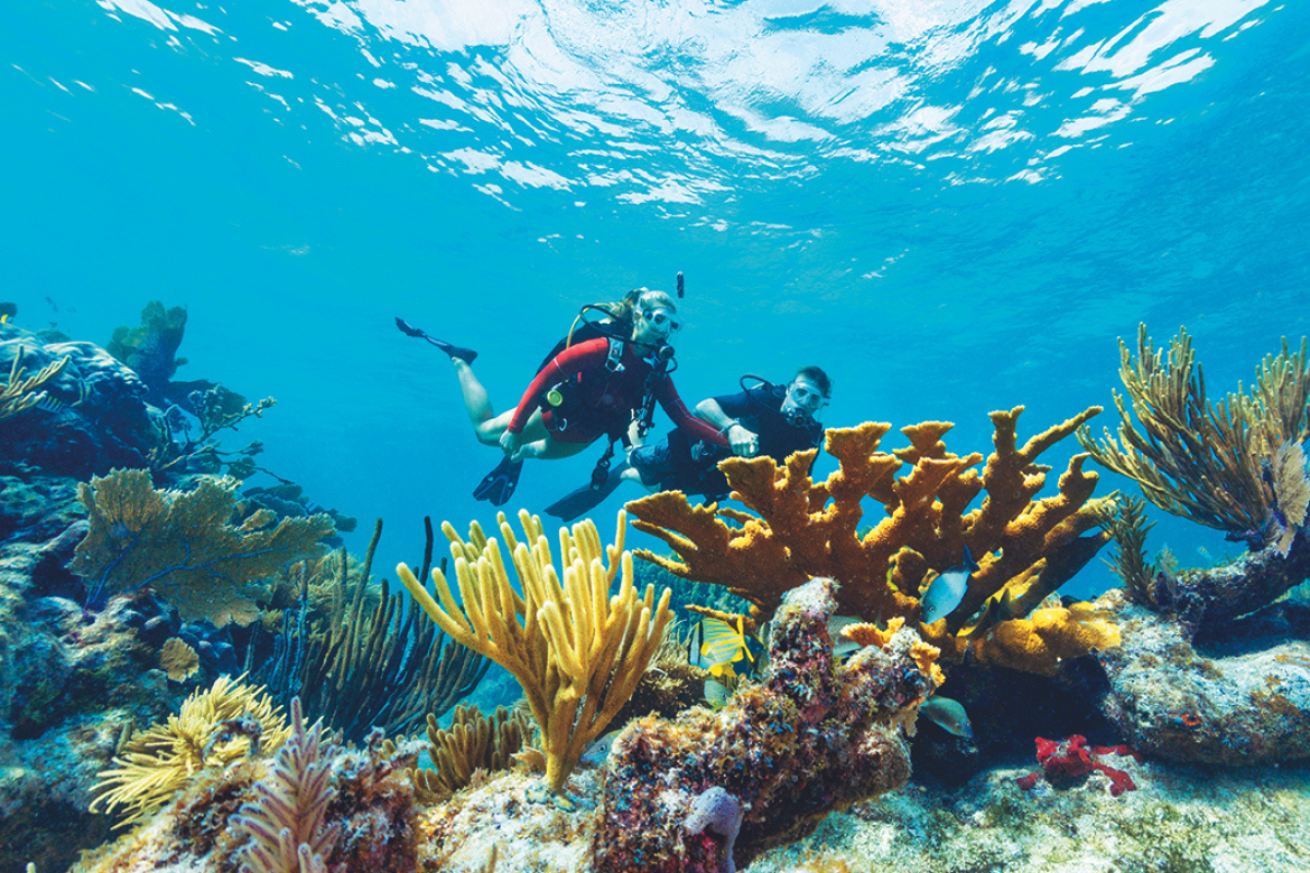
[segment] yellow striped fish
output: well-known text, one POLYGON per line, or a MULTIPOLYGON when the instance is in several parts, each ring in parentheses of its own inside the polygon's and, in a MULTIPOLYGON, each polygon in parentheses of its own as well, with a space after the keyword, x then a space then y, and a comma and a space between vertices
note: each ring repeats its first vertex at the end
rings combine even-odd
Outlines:
POLYGON ((730 677, 738 674, 733 665, 743 661, 741 673, 746 676, 753 670, 759 654, 763 651, 763 645, 744 630, 744 619, 738 615, 735 626, 714 618, 705 618, 694 627, 688 642, 688 663, 708 670, 714 677, 730 677))

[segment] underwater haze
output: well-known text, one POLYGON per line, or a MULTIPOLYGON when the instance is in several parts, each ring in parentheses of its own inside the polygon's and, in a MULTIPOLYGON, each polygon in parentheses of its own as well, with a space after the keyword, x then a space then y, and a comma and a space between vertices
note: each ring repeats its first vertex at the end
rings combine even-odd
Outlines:
MULTIPOLYGON (((671 290, 678 271, 687 277, 676 381, 686 402, 734 391, 745 372, 785 382, 799 365, 820 364, 837 383, 824 423, 955 421, 948 449, 990 452, 990 411, 1025 404, 1021 438, 1099 403, 1108 409, 1091 426, 1114 428, 1119 336, 1132 342, 1141 321, 1159 344, 1187 325, 1213 397, 1251 382, 1261 358, 1307 333, 1310 238, 1310 5, 1253 0, 973 0, 579 2, 575 0, 274 0, 226 5, 165 0, 27 0, 6 6, 0 31, 0 197, 5 257, 2 299, 18 304, 16 323, 102 344, 153 299, 188 308, 182 379, 208 379, 278 405, 225 444, 264 440, 263 466, 304 486, 312 500, 362 519, 348 544, 360 549, 375 517, 387 519, 377 570, 419 558, 424 514, 457 526, 495 515, 470 492, 500 454, 474 441, 447 357, 396 330, 395 316, 480 354, 476 367, 499 411, 511 407, 581 305, 615 299, 636 285, 671 290)), ((587 480, 600 446, 566 461, 529 463, 509 508, 535 511, 587 480)), ((1154 548, 1167 542, 1185 564, 1207 564, 1236 548, 1214 533, 1152 511, 1154 548)), ((618 492, 595 513, 604 538, 632 490, 618 492)), ((1097 561, 1071 587, 1099 591, 1114 582, 1097 561)), ((1100 493, 1137 486, 1104 471, 1100 493)))

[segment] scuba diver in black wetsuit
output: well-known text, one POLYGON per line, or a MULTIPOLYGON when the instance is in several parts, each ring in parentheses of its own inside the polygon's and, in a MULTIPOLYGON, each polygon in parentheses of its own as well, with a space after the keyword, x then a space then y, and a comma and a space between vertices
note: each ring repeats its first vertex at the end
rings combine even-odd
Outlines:
POLYGON ((793 452, 819 447, 825 432, 817 417, 831 397, 832 381, 820 367, 802 367, 788 385, 775 385, 757 377, 742 377, 742 392, 705 399, 694 409, 697 417, 716 427, 726 437, 730 448, 691 440, 683 430, 675 430, 654 444, 632 448, 626 462, 616 467, 599 487, 583 486, 546 508, 546 513, 568 522, 593 508, 611 494, 622 481, 638 481, 650 490, 679 490, 718 501, 731 491, 717 462, 733 455, 748 457, 766 455, 781 463, 793 452))

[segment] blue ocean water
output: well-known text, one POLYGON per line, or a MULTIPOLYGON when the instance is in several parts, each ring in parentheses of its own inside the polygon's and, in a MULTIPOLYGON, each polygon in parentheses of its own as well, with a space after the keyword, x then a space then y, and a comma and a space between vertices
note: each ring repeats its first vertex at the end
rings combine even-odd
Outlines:
MULTIPOLYGON (((446 357, 395 331, 395 315, 481 353, 475 366, 500 410, 515 403, 540 359, 582 304, 616 298, 635 285, 670 288, 677 270, 688 280, 676 383, 687 402, 734 390, 743 372, 785 381, 800 364, 821 364, 837 381, 826 423, 956 421, 946 443, 958 452, 990 451, 989 410, 1026 404, 1024 436, 1099 402, 1110 409, 1092 424, 1112 427, 1119 337, 1132 339, 1141 320, 1161 344, 1182 324, 1192 331, 1212 394, 1249 384, 1260 358, 1306 333, 1310 243, 1310 12, 1304 4, 1241 0, 938 2, 705 2, 282 0, 232 6, 165 0, 32 0, 7 8, 0 34, 0 209, 5 253, 3 299, 18 303, 18 322, 102 343, 153 298, 189 309, 182 377, 217 380, 252 399, 272 394, 279 405, 228 441, 264 440, 263 465, 304 485, 313 500, 362 519, 349 545, 361 550, 373 517, 388 521, 377 569, 418 558, 424 514, 463 526, 495 515, 469 493, 498 455, 473 441, 446 357)), ((537 510, 586 479, 599 447, 569 461, 529 464, 511 507, 537 510)), ((1217 534, 1157 513, 1152 541, 1199 565, 1233 549, 1217 534)), ((1113 584, 1107 570, 1091 566, 1072 585, 1083 593, 1113 584)), ((624 495, 621 490, 596 514, 605 535, 624 495)), ((1077 448, 1069 441, 1050 454, 1058 467, 1077 448)), ((1137 487, 1105 473, 1103 490, 1137 487)))

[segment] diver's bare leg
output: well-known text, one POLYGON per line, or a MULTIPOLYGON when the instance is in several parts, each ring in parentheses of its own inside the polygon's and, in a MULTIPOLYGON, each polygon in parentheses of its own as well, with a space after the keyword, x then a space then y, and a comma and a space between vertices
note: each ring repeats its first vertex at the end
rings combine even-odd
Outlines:
POLYGON ((626 462, 611 475, 619 475, 623 480, 636 482, 648 491, 653 492, 657 491, 659 487, 658 483, 648 485, 643 481, 637 468, 632 466, 626 462))
POLYGON ((495 415, 486 390, 474 373, 470 365, 460 358, 451 358, 455 368, 467 414, 475 427, 491 420, 495 415))
POLYGON ((520 457, 525 458, 556 459, 568 457, 580 452, 588 447, 589 443, 575 443, 557 442, 548 435, 546 437, 524 444, 520 451, 520 457))

